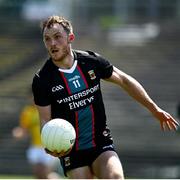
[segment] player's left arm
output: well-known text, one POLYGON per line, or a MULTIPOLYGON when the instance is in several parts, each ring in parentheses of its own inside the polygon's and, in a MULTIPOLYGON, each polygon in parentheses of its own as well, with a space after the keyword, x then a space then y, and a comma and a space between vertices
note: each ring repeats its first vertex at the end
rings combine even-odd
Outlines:
POLYGON ((147 93, 146 91, 140 83, 131 76, 123 72, 117 68, 115 67, 113 67, 113 71, 111 77, 105 80, 116 84, 123 88, 128 94, 145 107, 160 121, 161 129, 164 131, 166 128, 170 130, 176 130, 179 125, 179 123, 168 113, 160 108, 150 97, 147 93))

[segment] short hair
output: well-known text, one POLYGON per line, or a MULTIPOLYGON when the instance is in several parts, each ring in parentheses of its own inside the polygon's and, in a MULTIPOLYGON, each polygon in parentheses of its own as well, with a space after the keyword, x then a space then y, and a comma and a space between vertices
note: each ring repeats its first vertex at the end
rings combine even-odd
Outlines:
POLYGON ((68 35, 69 34, 73 33, 73 28, 71 22, 64 18, 65 17, 59 16, 54 15, 49 17, 48 18, 41 22, 41 28, 43 33, 45 28, 49 28, 53 26, 52 25, 57 23, 61 25, 62 25, 62 26, 68 35))

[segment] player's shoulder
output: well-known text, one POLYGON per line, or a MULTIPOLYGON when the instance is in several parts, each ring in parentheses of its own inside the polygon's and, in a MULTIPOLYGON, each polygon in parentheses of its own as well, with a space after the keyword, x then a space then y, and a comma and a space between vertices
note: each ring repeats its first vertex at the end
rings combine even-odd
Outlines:
POLYGON ((101 55, 96 52, 89 50, 74 50, 74 51, 77 55, 77 56, 81 58, 82 57, 87 57, 91 58, 96 57, 94 58, 98 57, 96 58, 101 57, 99 56, 101 55))
POLYGON ((101 55, 96 52, 89 50, 84 51, 78 50, 75 51, 75 56, 76 56, 78 61, 88 62, 88 64, 91 64, 98 67, 103 65, 109 63, 109 60, 108 60, 101 55))
POLYGON ((53 69, 53 65, 51 60, 49 59, 47 60, 46 61, 42 66, 42 67, 37 70, 34 76, 36 78, 45 77, 49 76, 47 75, 51 73, 49 72, 53 69))

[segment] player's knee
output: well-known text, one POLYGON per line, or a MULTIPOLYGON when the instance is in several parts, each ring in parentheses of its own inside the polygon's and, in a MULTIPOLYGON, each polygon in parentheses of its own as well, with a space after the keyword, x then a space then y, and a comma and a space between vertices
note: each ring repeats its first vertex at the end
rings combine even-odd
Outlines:
POLYGON ((124 180, 124 176, 123 176, 119 174, 113 174, 113 176, 109 178, 112 179, 119 179, 124 180))
POLYGON ((109 179, 119 179, 123 180, 124 178, 124 177, 123 173, 119 172, 113 172, 112 174, 111 172, 109 179))

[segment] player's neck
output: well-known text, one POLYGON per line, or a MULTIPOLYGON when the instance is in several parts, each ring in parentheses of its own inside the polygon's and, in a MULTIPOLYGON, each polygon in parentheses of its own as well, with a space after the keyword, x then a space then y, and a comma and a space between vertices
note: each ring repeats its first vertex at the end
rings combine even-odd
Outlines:
POLYGON ((70 53, 60 61, 56 62, 54 60, 55 65, 62 69, 69 69, 73 66, 74 62, 74 56, 72 51, 70 51, 70 53))

